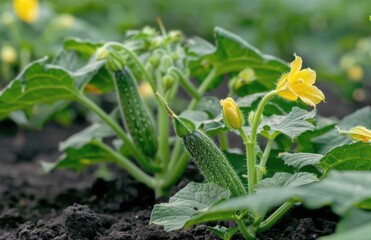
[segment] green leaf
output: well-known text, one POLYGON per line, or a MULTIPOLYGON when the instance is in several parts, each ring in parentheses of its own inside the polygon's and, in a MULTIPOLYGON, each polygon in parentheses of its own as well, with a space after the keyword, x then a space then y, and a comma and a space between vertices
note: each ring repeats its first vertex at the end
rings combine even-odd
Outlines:
POLYGON ((276 132, 280 132, 288 136, 292 139, 294 139, 303 133, 310 130, 310 131, 314 130, 314 125, 308 121, 315 117, 316 112, 314 111, 309 112, 296 107, 294 107, 290 113, 286 116, 274 115, 268 118, 265 118, 260 125, 261 127, 260 134, 268 137, 276 132))
POLYGON ((306 166, 313 165, 317 165, 324 156, 320 154, 306 153, 288 153, 286 152, 278 156, 284 161, 286 165, 296 167, 294 168, 300 169, 306 166))
POLYGON ((369 223, 361 225, 362 226, 356 226, 352 229, 348 231, 341 233, 337 233, 329 236, 321 237, 320 240, 347 240, 351 239, 360 240, 368 240, 370 239, 371 231, 371 224, 369 221, 369 223))
POLYGON ((202 111, 190 110, 186 110, 181 113, 180 116, 188 119, 194 122, 195 123, 197 128, 205 121, 209 119, 209 118, 208 114, 202 111))
POLYGON ((216 49, 213 53, 201 56, 199 62, 198 67, 192 71, 198 75, 203 75, 210 70, 210 65, 217 66, 217 76, 232 72, 238 72, 248 67, 253 69, 257 78, 256 82, 261 85, 266 89, 273 89, 277 80, 282 73, 290 71, 289 70, 288 64, 281 60, 268 55, 265 55, 238 36, 230 32, 219 27, 215 27, 214 33, 216 44, 216 49))
POLYGON ((194 109, 206 112, 211 117, 209 118, 214 118, 221 114, 221 110, 220 101, 219 99, 213 96, 208 96, 201 98, 201 99, 196 106, 196 108, 194 109))
POLYGON ((170 198, 169 203, 156 204, 152 212, 150 223, 155 224, 164 225, 166 232, 183 228, 195 213, 203 211, 213 204, 223 199, 227 199, 230 195, 229 191, 222 188, 217 185, 209 183, 191 183, 170 198))
POLYGON ((100 146, 102 145, 92 142, 85 145, 80 148, 67 148, 64 153, 56 162, 52 163, 46 162, 42 162, 41 164, 45 172, 49 172, 55 169, 71 169, 76 171, 80 171, 84 169, 89 166, 113 161, 112 155, 100 146))
MULTIPOLYGON (((335 213, 341 215, 345 214, 348 210, 355 206, 362 204, 371 199, 371 190, 369 186, 371 185, 371 172, 362 172, 358 171, 342 172, 332 171, 324 180, 304 186, 296 188, 271 188, 260 191, 253 195, 230 199, 221 202, 193 216, 192 219, 206 219, 217 214, 230 213, 234 211, 240 211, 247 210, 257 216, 263 217, 269 210, 287 201, 299 201, 309 208, 319 208, 325 206, 330 205, 335 213)), ((371 203, 361 205, 364 208, 371 209, 371 203)))
POLYGON ((43 58, 34 62, 27 66, 23 72, 5 88, 0 93, 0 118, 6 117, 10 113, 16 110, 24 109, 40 103, 50 103, 59 100, 72 100, 76 98, 77 91, 74 86, 74 80, 65 70, 59 67, 45 64, 47 58, 43 58))
POLYGON ((320 166, 324 169, 325 173, 332 169, 341 170, 371 170, 371 145, 368 143, 358 142, 351 144, 345 144, 341 146, 334 148, 330 151, 322 158, 320 162, 320 166))
POLYGON ((280 172, 281 173, 277 173, 271 178, 267 178, 261 181, 257 187, 259 191, 266 188, 279 187, 284 188, 288 188, 297 187, 303 185, 304 185, 318 181, 318 179, 314 174, 305 172, 301 172, 293 174, 280 172))
POLYGON ((60 151, 64 151, 69 148, 71 148, 78 149, 91 142, 95 140, 100 140, 106 137, 114 136, 115 134, 112 129, 105 124, 101 123, 95 123, 93 124, 87 128, 71 136, 66 140, 60 143, 59 148, 60 151))
POLYGON ((355 208, 352 208, 352 209, 348 211, 337 225, 336 229, 336 233, 346 233, 346 232, 363 225, 371 224, 371 212, 355 208))
MULTIPOLYGON (((312 141, 318 145, 319 150, 318 152, 323 154, 329 151, 333 148, 340 145, 353 142, 353 140, 348 136, 339 134, 337 129, 334 128, 332 131, 330 131, 319 137, 314 138, 312 141)), ((336 125, 342 130, 347 131, 351 128, 360 125, 365 127, 371 130, 371 107, 367 106, 347 116, 336 125)))
POLYGON ((77 38, 69 38, 71 39, 67 39, 64 43, 64 49, 67 50, 72 51, 76 51, 80 53, 87 58, 91 56, 95 53, 97 49, 103 45, 103 42, 99 42, 90 40, 84 40, 77 38))

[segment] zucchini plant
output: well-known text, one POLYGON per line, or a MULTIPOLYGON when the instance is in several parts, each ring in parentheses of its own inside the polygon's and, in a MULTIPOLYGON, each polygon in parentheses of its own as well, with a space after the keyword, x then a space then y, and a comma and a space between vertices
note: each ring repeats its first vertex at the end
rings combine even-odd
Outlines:
MULTIPOLYGON (((368 185, 371 178, 371 172, 355 172, 370 170, 371 142, 371 112, 369 107, 361 110, 338 123, 337 130, 323 131, 323 126, 316 117, 316 110, 309 111, 294 106, 287 114, 264 116, 264 112, 270 101, 278 97, 288 101, 300 101, 305 104, 314 107, 326 98, 323 92, 315 86, 316 72, 310 68, 302 69, 302 58, 294 54, 295 59, 290 65, 290 71, 281 75, 278 79, 275 89, 261 95, 257 105, 249 110, 246 122, 241 109, 247 101, 250 105, 255 100, 239 98, 240 106, 230 97, 220 101, 224 123, 229 131, 239 135, 246 148, 245 157, 240 157, 240 163, 234 172, 227 159, 210 138, 201 133, 191 120, 179 117, 170 109, 165 100, 161 101, 173 120, 176 134, 183 140, 183 145, 205 176, 207 183, 190 183, 171 198, 169 202, 155 205, 151 217, 151 223, 163 225, 167 231, 175 230, 201 223, 222 220, 235 222, 235 227, 228 229, 223 226, 218 226, 209 229, 224 239, 229 239, 239 231, 245 239, 255 239, 258 234, 269 229, 292 207, 300 203, 311 208, 331 205, 335 213, 344 217, 344 222, 349 221, 349 212, 356 211, 358 215, 366 215, 369 221, 371 214, 366 211, 371 209, 370 199, 371 193, 368 185), (312 131, 316 137, 303 139, 325 143, 325 149, 319 152, 279 153, 271 151, 274 145, 286 144, 291 152, 294 147, 287 140, 296 141, 308 131, 312 131), (258 135, 267 140, 263 151, 258 140, 258 135), (245 172, 240 181, 236 175, 236 171, 245 172), (286 135, 289 139, 279 140, 280 135, 286 135), (353 170, 353 172, 337 172, 336 170, 353 170), (344 196, 352 196, 344 202, 344 196), (281 159, 281 166, 275 166, 281 159), (241 165, 245 158, 246 166, 241 165), (270 166, 268 162, 277 161, 270 166), (348 130, 341 130, 345 125, 348 130), (246 190, 241 181, 247 185, 246 190), (291 168, 284 168, 283 164, 291 168)), ((354 231, 348 226, 343 232, 324 239, 346 239, 351 238, 362 239, 370 230, 363 227, 354 231)), ((298 141, 298 148, 307 148, 308 143, 298 141)))
MULTIPOLYGON (((185 38, 180 31, 167 32, 160 23, 161 32, 149 27, 138 30, 128 31, 122 42, 84 40, 75 38, 67 39, 58 55, 50 60, 46 57, 32 62, 5 88, 0 93, 0 117, 4 118, 15 112, 21 112, 32 121, 34 108, 41 104, 61 104, 65 106, 75 101, 85 107, 94 117, 90 126, 60 143, 61 157, 53 163, 43 161, 42 166, 46 172, 64 168, 81 171, 90 166, 112 163, 124 169, 138 181, 153 189, 157 197, 166 196, 172 187, 181 177, 190 159, 194 161, 206 179, 207 183, 191 183, 171 198, 170 202, 155 205, 151 218, 151 223, 164 225, 166 230, 174 230, 209 221, 229 220, 235 222, 235 227, 228 229, 219 226, 210 229, 226 240, 239 231, 246 239, 253 239, 276 223, 289 209, 298 203, 312 208, 331 204, 336 213, 344 217, 345 221, 350 211, 368 215, 361 209, 370 209, 369 173, 359 170, 370 170, 370 147, 371 111, 368 106, 340 120, 317 116, 316 107, 326 96, 315 86, 316 72, 309 68, 302 69, 302 60, 297 54, 291 64, 272 56, 264 54, 238 36, 219 27, 214 28, 215 45, 199 37, 185 38), (222 100, 206 93, 220 86, 227 89, 228 96, 222 100), (245 151, 233 147, 237 143, 230 141, 230 134, 238 134, 245 151), (113 109, 101 108, 97 99, 113 99, 113 109), (171 131, 171 117, 176 133, 171 131), (343 196, 355 196, 346 201, 343 196)), ((343 226, 343 231, 351 228, 343 226)))

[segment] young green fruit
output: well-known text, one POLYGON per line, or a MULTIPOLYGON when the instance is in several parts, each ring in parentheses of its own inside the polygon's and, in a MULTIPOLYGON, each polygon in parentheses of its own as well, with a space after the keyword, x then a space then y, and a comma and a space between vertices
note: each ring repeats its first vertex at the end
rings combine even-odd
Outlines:
POLYGON ((211 138, 202 132, 196 129, 195 124, 190 120, 185 118, 179 117, 173 113, 162 98, 157 94, 163 103, 173 121, 176 134, 182 139, 184 146, 189 154, 193 159, 203 174, 209 182, 214 183, 230 191, 232 196, 235 197, 247 195, 242 183, 222 152, 216 145, 211 138))
POLYGON ((127 129, 130 133, 135 144, 145 155, 150 157, 154 157, 156 153, 158 148, 158 144, 155 132, 154 124, 142 98, 139 93, 136 82, 136 80, 131 72, 128 68, 124 68, 124 69, 115 73, 115 81, 116 91, 118 96, 120 108, 122 112, 123 119, 125 123, 127 129))

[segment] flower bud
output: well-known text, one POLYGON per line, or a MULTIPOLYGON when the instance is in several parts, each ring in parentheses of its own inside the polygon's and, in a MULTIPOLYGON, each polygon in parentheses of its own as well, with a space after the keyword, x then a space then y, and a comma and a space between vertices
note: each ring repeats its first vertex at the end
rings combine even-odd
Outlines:
POLYGON ((346 133, 350 134, 348 135, 355 140, 365 142, 371 142, 371 130, 366 128, 362 126, 357 126, 352 128, 346 133))
POLYGON ((14 48, 8 45, 6 45, 2 47, 1 52, 1 61, 2 61, 8 64, 13 64, 16 60, 17 58, 17 54, 14 48))
MULTIPOLYGON (((254 110, 253 112, 252 110, 249 114, 248 119, 249 124, 252 125, 254 120, 255 114, 254 110)), ((263 119, 263 115, 261 115, 259 120, 259 124, 261 123, 263 119)))
POLYGON ((238 130, 239 129, 243 126, 244 120, 243 115, 239 108, 235 102, 232 98, 229 97, 225 99, 220 101, 220 103, 223 109, 222 111, 223 113, 223 117, 224 121, 228 127, 238 130))
POLYGON ((173 85, 175 81, 175 79, 172 75, 166 74, 168 75, 165 75, 162 79, 163 84, 165 89, 166 90, 170 89, 173 85))
POLYGON ((23 21, 29 24, 35 23, 38 18, 39 14, 39 1, 37 0, 13 0, 13 7, 18 17, 23 21))

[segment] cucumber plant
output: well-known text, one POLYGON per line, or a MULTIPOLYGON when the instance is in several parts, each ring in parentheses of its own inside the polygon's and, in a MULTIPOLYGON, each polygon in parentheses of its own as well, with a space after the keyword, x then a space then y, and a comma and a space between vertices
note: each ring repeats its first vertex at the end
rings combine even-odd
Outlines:
POLYGON ((336 120, 315 115, 316 109, 308 111, 308 105, 315 108, 326 96, 315 86, 316 74, 311 68, 302 69, 302 59, 296 55, 294 61, 289 64, 278 58, 264 54, 238 36, 219 27, 215 28, 215 45, 197 37, 185 39, 180 31, 166 31, 160 23, 161 32, 147 26, 141 30, 129 31, 121 42, 92 41, 73 38, 66 40, 60 53, 50 61, 46 57, 32 62, 5 88, 0 93, 0 118, 5 118, 16 111, 31 119, 33 110, 41 104, 62 104, 66 106, 73 102, 78 102, 94 115, 91 126, 72 136, 60 144, 61 155, 58 161, 41 163, 46 172, 64 168, 81 171, 90 166, 112 163, 126 170, 138 181, 153 189, 157 197, 166 196, 181 176, 191 158, 206 178, 207 183, 191 183, 171 198, 170 202, 155 205, 151 218, 151 223, 164 225, 166 230, 174 230, 209 221, 234 220, 237 226, 228 229, 218 226, 211 230, 227 240, 239 231, 246 239, 253 239, 273 225, 294 205, 299 204, 314 208, 330 204, 336 213, 347 219, 347 212, 370 208, 370 193, 366 186, 371 178, 369 172, 344 172, 349 171, 370 170, 370 147, 371 111, 368 106, 341 120, 336 120), (221 100, 206 93, 220 86, 228 89, 228 97, 221 100), (230 141, 230 133, 240 136, 245 152, 231 147, 237 143, 230 141), (98 105, 100 99, 114 99, 114 107, 110 112, 98 105), (176 134, 171 131, 170 116, 173 122, 176 134), (181 99, 181 93, 187 93, 187 97, 181 99), (346 200, 344 196, 358 195, 346 200))

